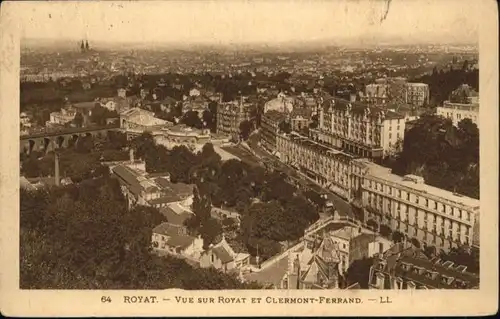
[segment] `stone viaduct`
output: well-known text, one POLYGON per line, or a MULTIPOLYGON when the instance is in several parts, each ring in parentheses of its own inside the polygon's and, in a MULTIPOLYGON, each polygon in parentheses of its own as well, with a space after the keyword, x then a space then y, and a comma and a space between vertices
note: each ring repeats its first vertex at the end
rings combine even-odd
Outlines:
POLYGON ((116 131, 121 129, 116 124, 115 126, 99 127, 76 128, 68 129, 63 131, 43 132, 43 133, 20 136, 20 153, 25 153, 29 154, 33 151, 41 151, 46 153, 61 148, 66 148, 74 146, 80 138, 87 136, 91 136, 95 137, 104 136, 110 131, 116 131))

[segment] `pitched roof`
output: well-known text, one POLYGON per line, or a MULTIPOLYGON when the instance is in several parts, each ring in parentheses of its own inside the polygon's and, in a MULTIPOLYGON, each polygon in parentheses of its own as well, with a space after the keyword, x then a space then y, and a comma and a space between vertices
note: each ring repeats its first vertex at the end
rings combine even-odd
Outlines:
POLYGON ((222 246, 217 246, 212 248, 212 252, 216 255, 218 259, 220 259, 223 264, 230 262, 234 260, 233 258, 226 249, 222 246))
POLYGON ((138 179, 140 175, 126 166, 122 165, 116 165, 112 170, 114 174, 118 176, 121 183, 125 183, 125 185, 134 195, 138 195, 142 192, 142 187, 138 179))
POLYGON ((156 234, 164 235, 168 235, 171 234, 171 226, 168 222, 164 222, 160 224, 153 228, 152 232, 156 234))
POLYGON ((324 100, 322 106, 325 111, 330 109, 343 111, 350 107, 352 112, 358 114, 362 114, 366 111, 370 111, 367 115, 371 117, 375 117, 380 114, 384 114, 384 118, 393 119, 399 118, 403 119, 405 116, 397 112, 391 111, 386 110, 386 109, 374 106, 369 106, 365 104, 357 102, 352 102, 336 97, 335 97, 324 100))
POLYGON ((153 199, 148 201, 149 204, 153 205, 162 204, 166 204, 180 201, 181 199, 178 195, 174 194, 163 194, 161 197, 153 199))
POLYGON ((184 248, 192 244, 195 239, 194 237, 186 235, 172 235, 167 241, 167 245, 178 248, 184 248))
POLYGON ((309 119, 311 116, 313 112, 314 111, 310 108, 306 107, 302 107, 298 108, 294 108, 292 112, 291 113, 292 118, 295 118, 300 116, 306 119, 309 119))
POLYGON ((171 189, 177 194, 181 196, 187 196, 192 195, 194 187, 195 186, 191 184, 179 183, 171 183, 170 185, 170 189, 171 189))
POLYGON ((276 287, 280 286, 280 282, 282 281, 283 277, 287 272, 288 268, 288 258, 284 257, 278 261, 262 270, 258 272, 251 273, 245 276, 246 281, 255 281, 259 283, 266 284, 272 284, 276 286, 276 287))
MULTIPOLYGON (((419 250, 410 245, 406 246, 401 243, 396 244, 383 254, 386 261, 383 271, 394 273, 395 275, 417 283, 423 284, 429 287, 438 289, 449 288, 454 288, 457 279, 465 283, 469 288, 473 288, 479 286, 479 276, 474 274, 451 267, 447 267, 429 259, 419 250), (418 267, 425 270, 424 274, 419 274, 412 269, 408 270, 403 269, 405 264, 411 267, 418 267), (449 284, 443 282, 443 278, 456 278, 449 284), (434 279, 427 276, 429 272, 435 272, 436 276, 434 279)), ((375 265, 380 264, 381 260, 376 260, 375 265)))
POLYGON ((159 210, 167 219, 168 222, 175 225, 183 225, 185 220, 186 220, 190 218, 192 214, 186 211, 181 213, 180 214, 176 212, 171 208, 167 206, 168 207, 161 207, 159 210))

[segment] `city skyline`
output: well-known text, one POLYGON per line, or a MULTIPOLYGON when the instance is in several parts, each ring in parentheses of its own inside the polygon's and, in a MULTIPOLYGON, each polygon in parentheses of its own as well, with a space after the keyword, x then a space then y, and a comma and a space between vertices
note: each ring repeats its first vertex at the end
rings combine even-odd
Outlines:
POLYGON ((321 1, 312 5, 304 1, 259 1, 251 2, 205 1, 135 2, 73 3, 69 5, 58 2, 40 5, 32 4, 20 17, 21 35, 24 39, 75 41, 86 39, 94 43, 102 43, 171 45, 182 44, 218 45, 240 44, 245 45, 263 44, 288 45, 300 44, 337 45, 360 43, 373 44, 377 43, 386 44, 473 43, 478 41, 477 10, 470 4, 461 0, 457 1, 443 0, 434 2, 423 0, 361 1, 321 1))

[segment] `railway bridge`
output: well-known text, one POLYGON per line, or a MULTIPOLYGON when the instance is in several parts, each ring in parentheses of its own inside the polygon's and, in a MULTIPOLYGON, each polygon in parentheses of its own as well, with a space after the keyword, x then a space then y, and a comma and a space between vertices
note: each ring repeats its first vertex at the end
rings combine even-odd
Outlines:
POLYGON ((88 136, 98 137, 106 135, 109 131, 120 131, 119 123, 115 125, 112 125, 97 127, 73 128, 62 130, 41 132, 37 134, 21 135, 20 138, 20 153, 25 153, 29 154, 33 151, 41 151, 46 153, 61 148, 66 148, 74 146, 80 138, 88 136))

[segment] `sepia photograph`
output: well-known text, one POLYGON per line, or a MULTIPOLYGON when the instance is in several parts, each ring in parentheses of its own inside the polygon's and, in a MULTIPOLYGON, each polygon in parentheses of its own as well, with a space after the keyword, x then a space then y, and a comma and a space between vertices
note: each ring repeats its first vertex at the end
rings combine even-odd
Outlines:
MULTIPOLYGON (((38 2, 26 2, 15 6, 20 25, 18 33, 17 105, 11 105, 18 131, 9 133, 12 142, 19 169, 19 179, 1 183, 17 191, 1 202, 15 207, 18 246, 18 288, 22 291, 100 291, 96 304, 164 303, 179 307, 205 303, 251 303, 233 293, 212 295, 218 291, 259 290, 262 305, 285 304, 347 304, 370 303, 350 290, 368 291, 379 301, 380 291, 437 290, 479 290, 485 282, 480 234, 497 222, 498 208, 481 203, 480 143, 499 123, 480 126, 480 108, 498 108, 498 97, 493 105, 480 84, 480 10, 468 1, 364 0, 356 1, 224 1, 38 2), (177 294, 168 298, 146 292, 176 289, 177 294), (106 291, 129 290, 119 301, 106 291)), ((495 254, 489 266, 498 268, 495 254)), ((497 77, 497 67, 487 71, 497 77)), ((497 141, 489 151, 496 153, 497 141)))

